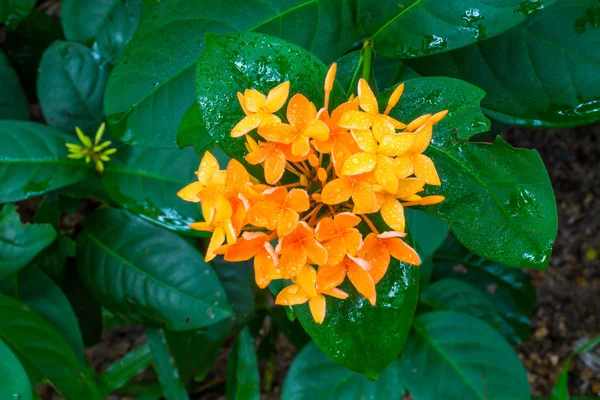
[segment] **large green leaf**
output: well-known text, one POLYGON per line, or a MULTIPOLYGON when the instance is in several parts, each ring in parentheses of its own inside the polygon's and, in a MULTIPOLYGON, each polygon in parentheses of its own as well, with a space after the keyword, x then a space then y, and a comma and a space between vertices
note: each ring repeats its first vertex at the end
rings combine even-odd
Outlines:
POLYGON ((19 301, 0 294, 0 339, 10 346, 25 368, 32 382, 36 383, 42 379, 47 379, 66 399, 79 399, 102 400, 102 396, 93 377, 88 370, 81 365, 67 342, 56 328, 37 313, 19 301))
POLYGON ((29 224, 23 225, 14 205, 8 203, 0 211, 0 278, 8 275, 18 270, 26 265, 43 249, 52 243, 56 237, 56 232, 52 226, 47 224, 29 224))
MULTIPOLYGON (((327 296, 326 316, 322 324, 317 324, 314 320, 307 304, 292 307, 305 330, 324 353, 348 369, 362 373, 369 379, 376 379, 382 370, 398 356, 408 335, 416 306, 419 287, 419 268, 392 258, 385 277, 377 284, 376 306, 372 306, 367 299, 361 296, 347 280, 339 287, 350 295, 345 301, 327 296)), ((370 219, 383 232, 386 225, 378 215, 370 219)), ((415 247, 410 233, 404 241, 415 247)), ((366 233, 362 224, 361 229, 366 233)))
POLYGON ((108 121, 115 136, 126 143, 154 148, 175 147, 178 126, 184 114, 194 102, 193 81, 196 62, 204 44, 204 34, 208 32, 220 33, 249 30, 276 35, 294 42, 308 49, 326 62, 332 61, 347 51, 360 36, 355 25, 356 7, 354 3, 343 0, 255 0, 248 1, 224 0, 217 2, 206 0, 193 1, 177 0, 178 1, 145 2, 140 26, 112 72, 106 91, 105 106, 108 121))
POLYGON ((180 378, 172 356, 170 355, 165 336, 161 329, 154 328, 147 328, 146 331, 148 345, 151 351, 156 373, 159 381, 163 389, 163 393, 166 400, 190 400, 184 385, 180 378))
POLYGON ((39 76, 37 82, 37 92, 44 116, 48 124, 64 132, 74 133, 76 125, 89 135, 93 135, 104 118, 103 103, 104 91, 109 73, 105 62, 100 59, 92 50, 80 43, 56 41, 45 52, 40 63, 39 76))
POLYGON ((226 400, 256 400, 260 399, 260 380, 257 357, 255 349, 254 338, 247 326, 239 334, 229 356, 227 367, 227 374, 228 378, 226 387, 227 393, 226 400))
POLYGON ((453 278, 467 282, 478 289, 489 300, 494 304, 503 320, 499 330, 512 344, 520 344, 529 337, 530 323, 529 315, 536 306, 536 293, 527 276, 521 271, 498 264, 477 256, 462 246, 453 238, 447 240, 444 244, 434 255, 435 268, 434 273, 434 279, 453 278))
MULTIPOLYGON (((428 193, 444 195, 447 199, 439 205, 426 207, 424 211, 445 219, 458 239, 477 255, 515 267, 530 267, 543 269, 547 266, 557 230, 557 212, 553 191, 544 165, 537 152, 523 149, 515 149, 498 137, 494 143, 457 143, 455 138, 467 138, 489 127, 489 121, 481 114, 478 103, 482 91, 465 82, 447 78, 420 78, 407 81, 402 103, 391 111, 390 115, 404 121, 409 121, 421 114, 432 113, 447 109, 450 113, 434 127, 432 143, 426 152, 433 160, 442 182, 442 187, 429 187, 428 193), (489 234, 489 226, 497 227, 494 235, 489 234)), ((381 101, 388 100, 389 90, 378 96, 381 101)))
POLYGON ((399 369, 399 361, 395 361, 383 370, 376 382, 370 381, 360 374, 347 369, 327 357, 312 341, 296 356, 285 379, 282 394, 282 400, 293 400, 362 399, 395 400, 401 398, 405 391, 405 385, 401 377, 399 369))
POLYGON ((69 344, 80 365, 84 365, 84 345, 76 316, 69 302, 58 285, 41 271, 33 266, 29 266, 12 277, 8 277, 0 283, 0 288, 5 295, 15 295, 18 299, 37 312, 55 327, 62 335, 69 344))
POLYGON ((25 93, 14 70, 6 57, 2 51, 0 51, 0 82, 2 82, 3 89, 0 93, 0 119, 25 120, 29 119, 28 101, 25 93))
POLYGON ((25 370, 18 359, 10 348, 0 339, 0 398, 6 399, 25 400, 32 400, 32 388, 25 370))
POLYGON ((457 0, 449 2, 442 2, 435 0, 409 0, 399 3, 395 0, 358 0, 358 22, 367 35, 371 37, 378 52, 387 56, 400 58, 419 57, 462 47, 499 34, 514 26, 556 0, 537 1, 533 0, 498 0, 491 2, 484 0, 457 0))
POLYGON ((145 343, 132 350, 105 370, 99 377, 100 380, 109 393, 121 388, 152 363, 152 355, 148 343, 145 343))
POLYGON ((193 173, 197 168, 199 160, 193 149, 177 150, 151 150, 140 148, 132 148, 125 152, 125 161, 110 163, 107 167, 102 180, 103 187, 113 201, 127 209, 131 212, 173 231, 206 235, 207 234, 189 229, 189 223, 202 220, 199 205, 193 203, 185 202, 177 196, 177 192, 190 183, 197 181, 197 177, 193 173))
POLYGON ((196 102, 194 102, 184 115, 180 123, 177 134, 177 144, 179 148, 183 148, 187 146, 193 146, 195 151, 199 154, 213 144, 213 139, 208 132, 205 125, 200 108, 196 102))
POLYGON ((0 121, 0 203, 20 200, 39 195, 76 182, 89 176, 93 169, 82 160, 72 160, 67 158, 67 151, 65 143, 70 141, 74 142, 73 137, 46 126, 37 123, 16 121, 0 121))
MULTIPOLYGON (((239 104, 236 93, 251 87, 266 94, 271 89, 283 82, 290 81, 290 96, 295 93, 302 93, 319 107, 324 102, 323 82, 328 68, 318 59, 302 48, 280 39, 254 33, 235 33, 223 35, 207 35, 205 48, 199 59, 196 74, 196 99, 203 113, 203 117, 208 131, 222 150, 231 157, 243 161, 243 157, 247 152, 244 139, 230 137, 231 130, 245 115, 239 104)), ((334 105, 337 100, 343 99, 343 91, 340 85, 336 85, 332 96, 334 105)))
POLYGON ((529 399, 530 395, 526 372, 513 348, 497 332, 484 322, 465 314, 452 311, 439 311, 421 315, 414 320, 413 329, 400 358, 402 375, 409 391, 415 400, 427 400, 440 398, 468 400, 529 399))
POLYGON ((0 0, 0 23, 6 24, 9 29, 15 29, 20 22, 27 17, 27 16, 32 10, 36 2, 35 0, 0 0))
POLYGON ((215 323, 231 315, 221 284, 210 265, 204 262, 201 254, 183 239, 176 235, 135 217, 123 210, 111 209, 100 209, 86 219, 85 229, 77 240, 77 264, 80 275, 85 285, 103 305, 111 311, 124 314, 132 320, 162 325, 174 330, 196 329, 215 323))
POLYGON ((488 94, 482 104, 487 115, 506 123, 534 127, 566 127, 586 124, 600 120, 600 55, 597 50, 600 39, 600 29, 597 24, 600 7, 597 0, 563 0, 502 35, 456 51, 411 61, 410 65, 423 75, 437 76, 444 75, 464 79, 483 88, 488 94))
POLYGON ((79 41, 91 45, 94 41, 100 54, 108 61, 114 63, 135 31, 139 23, 142 4, 142 0, 104 0, 89 2, 85 2, 74 0, 64 0, 61 5, 61 19, 66 38, 72 41, 79 41))
POLYGON ((441 219, 418 210, 408 208, 405 211, 406 222, 409 228, 416 246, 417 251, 422 260, 429 258, 443 243, 449 234, 449 228, 447 222, 441 219))

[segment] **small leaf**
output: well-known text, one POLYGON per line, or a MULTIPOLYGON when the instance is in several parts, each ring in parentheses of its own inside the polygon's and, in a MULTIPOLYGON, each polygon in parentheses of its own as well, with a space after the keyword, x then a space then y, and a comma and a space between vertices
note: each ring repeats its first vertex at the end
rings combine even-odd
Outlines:
POLYGON ((405 392, 405 386, 399 370, 399 360, 395 361, 383 370, 379 378, 375 381, 370 381, 360 374, 347 369, 327 357, 312 341, 296 356, 289 370, 284 382, 282 394, 282 400, 315 400, 338 399, 351 399, 355 398, 385 400, 396 400, 401 398, 405 392))
POLYGON ((18 359, 10 348, 0 339, 0 378, 0 398, 6 399, 25 400, 32 400, 32 388, 29 379, 25 370, 18 359))
POLYGON ((163 389, 163 393, 166 400, 190 400, 183 383, 179 378, 179 374, 175 366, 175 362, 169 353, 169 349, 164 335, 162 330, 153 328, 146 328, 147 342, 152 354, 157 375, 163 389))
POLYGON ((40 63, 39 76, 37 82, 37 92, 44 116, 49 125, 68 133, 74 133, 77 125, 89 136, 94 135, 97 129, 104 119, 103 102, 104 91, 109 73, 105 63, 87 47, 79 43, 55 41, 45 52, 40 63))
POLYGON ((0 278, 17 271, 26 265, 43 249, 52 243, 56 237, 56 232, 51 225, 45 224, 29 224, 23 225, 14 205, 8 203, 0 211, 0 253, 2 256, 0 259, 0 278))
POLYGON ((100 380, 109 393, 121 388, 147 367, 149 366, 152 360, 152 355, 148 343, 145 343, 132 350, 105 370, 99 377, 100 380))
POLYGON ((574 356, 580 354, 590 351, 600 343, 600 336, 596 336, 596 337, 588 342, 584 345, 578 348, 565 360, 563 364, 563 368, 552 390, 552 395, 551 400, 569 400, 570 398, 568 387, 568 373, 571 361, 574 356))
POLYGON ((30 119, 28 99, 13 68, 4 54, 4 52, 0 51, 0 81, 3 82, 3 89, 0 93, 0 119, 22 120, 26 120, 30 119))
POLYGON ((468 400, 499 399, 527 399, 531 396, 526 372, 513 348, 497 332, 484 322, 465 314, 452 311, 437 311, 419 316, 414 321, 413 328, 400 359, 402 375, 409 391, 415 400, 421 400, 439 398, 452 398, 468 400))
POLYGON ((84 284, 101 303, 112 312, 124 314, 133 321, 164 326, 176 330, 196 329, 213 324, 231 315, 222 287, 210 265, 204 262, 201 254, 183 239, 176 235, 133 216, 122 210, 104 208, 95 212, 86 219, 85 229, 77 240, 77 266, 84 284))
POLYGON ((254 338, 247 326, 239 334, 229 356, 227 367, 227 376, 228 376, 226 389, 227 393, 226 400, 256 400, 260 399, 260 378, 259 374, 257 356, 255 351, 254 338))
POLYGON ((72 137, 52 128, 33 122, 11 121, 0 121, 0 176, 4 177, 0 181, 0 203, 20 200, 43 194, 86 178, 92 174, 93 167, 81 160, 68 159, 65 142, 74 141, 72 137))
POLYGON ((214 140, 210 135, 206 129, 206 126, 202 117, 202 113, 198 104, 195 101, 184 115, 179 126, 177 136, 177 144, 180 149, 182 149, 187 146, 193 146, 196 153, 201 154, 203 150, 207 149, 213 144, 214 140))

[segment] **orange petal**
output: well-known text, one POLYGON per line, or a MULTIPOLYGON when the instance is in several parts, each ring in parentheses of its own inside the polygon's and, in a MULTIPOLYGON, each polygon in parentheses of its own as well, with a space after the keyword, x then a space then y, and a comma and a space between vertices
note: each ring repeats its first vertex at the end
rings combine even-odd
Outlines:
POLYGON ((338 235, 339 233, 338 225, 330 217, 326 217, 319 221, 315 229, 315 238, 321 242, 326 241, 338 235))
POLYGON ((270 243, 266 243, 263 250, 258 252, 254 258, 255 281, 256 281, 258 287, 262 289, 269 285, 272 279, 278 279, 282 277, 275 271, 276 264, 278 261, 270 243))
POLYGON ((277 149, 273 150, 275 151, 270 152, 266 159, 265 158, 264 167, 265 179, 267 183, 272 185, 278 182, 281 178, 285 172, 286 160, 284 153, 277 149))
POLYGON ((365 152, 374 153, 377 151, 378 145, 377 141, 376 141, 372 131, 368 129, 364 130, 352 129, 352 135, 357 145, 361 150, 365 152))
POLYGON ((324 292, 323 293, 323 294, 340 299, 344 300, 345 299, 348 297, 348 293, 338 288, 335 288, 328 291, 324 292))
POLYGON ((319 295, 310 298, 308 302, 310 310, 314 320, 317 324, 321 324, 324 320, 326 311, 326 301, 324 295, 319 295))
POLYGON ((324 293, 329 291, 335 288, 341 284, 344 280, 346 276, 346 264, 347 263, 343 262, 338 264, 325 265, 319 266, 317 274, 317 289, 320 293, 324 293))
POLYGON ((191 228, 195 230, 212 232, 214 228, 215 227, 211 224, 206 222, 197 222, 189 224, 190 228, 191 228))
POLYGON ((373 114, 377 114, 379 110, 377 100, 373 92, 365 79, 361 78, 358 84, 358 90, 359 104, 361 109, 368 113, 373 114))
POLYGON ((320 265, 326 264, 327 258, 327 252, 325 248, 321 244, 317 242, 313 239, 314 240, 304 241, 303 243, 304 249, 308 255, 309 259, 311 260, 313 264, 320 265))
POLYGON ((394 127, 396 129, 404 129, 406 126, 407 125, 387 115, 381 115, 380 113, 379 117, 383 118, 390 122, 394 127))
POLYGON ((327 251, 327 264, 337 264, 341 263, 346 255, 347 251, 344 241, 341 237, 337 236, 327 241, 323 242, 323 245, 327 251))
POLYGON ((303 135, 317 140, 323 142, 329 140, 329 129, 327 125, 322 121, 315 119, 310 121, 302 131, 303 135))
POLYGON ((208 262, 215 258, 217 256, 213 251, 223 245, 224 241, 225 243, 226 235, 225 230, 220 226, 215 228, 207 249, 205 257, 205 261, 208 262))
POLYGON ((405 228, 405 219, 403 206, 395 199, 391 198, 382 205, 380 212, 382 217, 386 224, 396 231, 400 232, 404 232, 405 228))
POLYGON ((234 244, 227 246, 224 256, 224 260, 232 262, 237 262, 246 261, 256 256, 264 247, 264 243, 266 235, 262 235, 257 237, 252 240, 241 238, 234 244))
POLYGON ((353 256, 356 255, 359 248, 362 244, 362 236, 359 231, 355 228, 347 229, 343 234, 343 240, 347 253, 353 256))
POLYGON ((237 188, 241 186, 246 185, 250 181, 250 177, 248 173, 242 164, 238 161, 234 159, 231 159, 227 167, 226 174, 226 185, 231 188, 237 188))
POLYGON ((395 194, 398 188, 398 179, 395 173, 393 164, 393 160, 390 156, 378 155, 377 160, 377 164, 375 168, 374 173, 375 178, 379 184, 383 187, 383 189, 390 193, 395 194))
POLYGON ((441 120, 448 114, 448 110, 444 110, 444 111, 439 112, 431 116, 427 121, 428 124, 434 125, 441 120))
POLYGON ((284 105, 289 93, 290 81, 281 84, 270 90, 267 97, 266 102, 266 109, 271 113, 278 111, 284 105))
POLYGON ((405 179, 400 179, 398 185, 398 190, 396 193, 396 197, 403 199, 407 198, 422 190, 424 186, 425 182, 421 179, 417 178, 407 178, 405 179))
POLYGON ((398 238, 389 238, 384 240, 386 246, 392 257, 393 257, 403 262, 418 266, 421 263, 420 258, 416 251, 411 247, 405 243, 402 239, 398 238))
POLYGON ((295 242, 282 249, 281 256, 279 262, 279 268, 283 277, 287 279, 291 278, 297 275, 307 262, 307 253, 300 242, 295 242))
POLYGON ((296 94, 291 98, 287 108, 287 112, 286 114, 288 122, 295 127, 298 131, 302 131, 308 124, 311 120, 316 119, 317 112, 314 104, 307 99, 303 94, 296 94))
POLYGON ((391 156, 400 156, 406 153, 410 149, 412 144, 414 141, 414 134, 397 133, 399 134, 391 134, 384 137, 380 143, 378 150, 380 154, 391 156))
POLYGON ((228 245, 232 245, 236 243, 239 232, 236 230, 233 224, 231 218, 223 223, 223 227, 225 231, 226 235, 226 238, 228 245))
POLYGON ((437 195, 433 195, 431 196, 427 196, 423 198, 419 201, 420 205, 431 205, 440 203, 444 201, 446 197, 437 195))
POLYGON ((287 189, 282 186, 277 186, 279 187, 274 187, 267 189, 263 192, 263 196, 264 200, 272 202, 282 206, 285 205, 288 194, 287 189))
POLYGON ((337 127, 341 117, 348 111, 354 110, 357 111, 358 109, 358 104, 355 102, 347 102, 342 104, 335 108, 331 114, 330 121, 330 127, 337 127))
POLYGON ((427 122, 427 121, 431 116, 431 114, 426 114, 417 118, 408 124, 405 128, 405 132, 411 132, 419 128, 427 122))
POLYGON ((343 177, 341 178, 335 179, 325 185, 322 191, 322 199, 323 203, 332 205, 341 203, 349 200, 352 195, 353 191, 353 187, 349 179, 343 177))
POLYGON ((372 129, 373 135, 378 142, 382 142, 383 138, 389 135, 397 134, 393 124, 383 116, 379 115, 373 119, 372 129))
POLYGON ((253 89, 246 89, 244 95, 246 102, 246 109, 251 112, 255 113, 261 111, 262 107, 266 105, 266 97, 261 93, 253 89))
POLYGON ((373 116, 364 112, 356 110, 349 110, 344 113, 339 120, 337 125, 342 128, 350 129, 365 130, 370 128, 372 124, 373 120, 373 116))
POLYGON ((278 124, 264 125, 260 126, 258 130, 259 135, 268 140, 274 142, 286 144, 292 143, 296 138, 298 134, 296 128, 288 124, 282 123, 276 123, 278 124))
POLYGON ((413 174, 413 166, 412 157, 408 155, 401 156, 393 158, 393 169, 395 173, 397 178, 402 179, 407 177, 413 174))
POLYGON ((274 144, 269 144, 269 145, 257 148, 245 156, 246 161, 252 165, 256 165, 264 162, 269 155, 274 149, 274 144))
POLYGON ((203 189, 205 185, 201 182, 195 182, 188 185, 179 191, 177 195, 185 201, 194 202, 196 203, 200 201, 198 197, 198 193, 203 189))
POLYGON ((362 264, 368 264, 365 260, 356 258, 348 259, 347 273, 350 280, 353 285, 361 295, 370 300, 375 298, 376 291, 375 290, 375 284, 367 270, 362 264))
POLYGON ((302 136, 297 137, 292 144, 291 151, 294 156, 306 156, 309 154, 310 150, 310 138, 306 136, 300 135, 302 136))
POLYGON ((298 212, 303 212, 308 210, 310 206, 310 203, 308 195, 306 191, 301 189, 291 189, 287 196, 285 203, 286 206, 298 212))
POLYGON ((414 170, 415 174, 418 178, 423 179, 425 183, 431 185, 440 186, 441 182, 438 175, 433 162, 430 158, 422 154, 418 154, 413 156, 414 170))
POLYGON ((214 207, 216 211, 214 219, 216 223, 225 221, 231 218, 233 214, 233 208, 231 204, 228 199, 224 196, 219 194, 216 198, 214 207))
POLYGON ((352 213, 348 212, 344 212, 335 215, 334 220, 336 224, 340 231, 344 231, 348 229, 353 228, 361 222, 361 218, 352 213))
POLYGON ((205 186, 210 183, 215 173, 219 171, 219 164, 217 159, 208 151, 206 151, 203 156, 198 169, 195 173, 197 175, 198 181, 203 183, 205 186))
POLYGON ((240 92, 238 90, 237 95, 237 97, 240 104, 243 110, 246 115, 250 115, 251 113, 246 107, 246 101, 244 95, 240 92))
POLYGON ((372 233, 367 236, 364 242, 363 246, 359 252, 360 256, 370 263, 372 268, 368 271, 376 285, 383 277, 384 277, 390 262, 390 254, 383 241, 378 238, 376 234, 372 233))
POLYGON ((273 114, 264 113, 260 113, 262 118, 259 127, 261 126, 277 124, 281 123, 281 119, 277 116, 273 114))
POLYGON ((232 137, 237 138, 242 136, 246 134, 256 128, 261 124, 262 118, 260 114, 252 114, 243 118, 232 130, 230 134, 232 137))
POLYGON ((351 155, 344 163, 341 173, 342 175, 349 176, 361 174, 373 171, 376 165, 377 161, 376 154, 372 153, 361 152, 351 155))
POLYGON ((292 284, 282 289, 279 293, 277 297, 275 302, 277 305, 290 306, 302 304, 307 302, 310 297, 296 284, 292 284))
POLYGON ((302 269, 295 278, 295 283, 297 283, 302 289, 305 292, 311 297, 317 296, 316 286, 317 272, 312 266, 306 265, 302 269))
POLYGON ((387 115, 396 104, 397 104, 401 97, 404 90, 404 82, 396 87, 390 96, 386 109, 384 113, 385 114, 387 115))
MULTIPOLYGON (((277 234, 279 238, 283 237, 294 230, 299 220, 299 216, 297 212, 293 210, 288 208, 284 208, 279 214, 277 221, 277 234)), ((273 213, 273 210, 270 211, 273 213)))
POLYGON ((257 203, 248 211, 247 216, 247 222, 252 225, 256 227, 263 227, 269 230, 273 230, 277 228, 277 223, 278 211, 279 207, 276 203, 269 201, 262 201, 257 203))
POLYGON ((429 145, 432 138, 432 125, 427 124, 415 132, 415 139, 410 149, 410 153, 417 154, 422 153, 426 150, 429 145))
POLYGON ((352 199, 354 204, 353 214, 365 214, 375 212, 377 207, 376 197, 372 187, 370 184, 363 182, 359 182, 355 187, 352 195, 352 199))

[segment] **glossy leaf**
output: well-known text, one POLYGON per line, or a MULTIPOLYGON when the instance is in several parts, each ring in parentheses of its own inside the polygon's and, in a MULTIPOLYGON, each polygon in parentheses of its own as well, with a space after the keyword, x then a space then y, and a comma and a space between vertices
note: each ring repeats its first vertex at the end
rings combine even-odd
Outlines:
POLYGON ((406 222, 410 229, 411 234, 415 243, 417 252, 423 261, 428 258, 443 244, 449 233, 448 223, 441 219, 423 212, 419 210, 407 208, 405 211, 406 222))
POLYGON ((0 312, 3 317, 0 321, 0 339, 6 343, 16 354, 25 368, 32 382, 36 383, 42 379, 47 379, 65 398, 99 400, 103 398, 92 375, 80 364, 69 345, 58 330, 36 312, 19 301, 0 294, 0 312))
POLYGON ((132 321, 159 324, 174 330, 195 329, 212 324, 230 316, 231 312, 218 279, 210 265, 204 262, 201 254, 183 239, 176 235, 135 217, 123 210, 111 209, 100 209, 86 219, 85 229, 77 240, 77 266, 84 284, 101 303, 112 312, 124 314, 132 321))
POLYGON ((41 271, 33 266, 29 266, 12 277, 6 278, 0 286, 4 294, 9 295, 13 294, 27 306, 36 311, 56 328, 69 344, 75 357, 80 364, 84 366, 84 345, 76 316, 68 300, 58 285, 41 271))
POLYGON ((112 72, 106 91, 105 108, 109 124, 116 137, 129 144, 155 148, 175 147, 178 127, 185 113, 194 102, 193 81, 196 62, 204 44, 204 34, 209 32, 218 33, 249 30, 276 35, 294 42, 308 49, 326 62, 331 62, 347 51, 360 36, 355 23, 355 4, 342 0, 322 0, 248 1, 226 0, 215 2, 207 0, 195 1, 178 0, 166 2, 146 2, 140 26, 112 72))
POLYGON ((27 17, 27 16, 32 10, 35 5, 35 0, 0 0, 0 23, 6 24, 9 30, 15 29, 20 22, 27 17))
POLYGON ((313 343, 309 343, 295 358, 284 382, 282 394, 282 400, 315 400, 338 399, 357 399, 397 400, 402 397, 405 391, 405 386, 399 370, 399 361, 395 361, 383 370, 376 381, 370 381, 360 374, 347 369, 343 367, 328 357, 313 343))
POLYGON ((15 206, 11 204, 6 204, 0 211, 0 253, 2 256, 0 259, 0 278, 8 275, 20 269, 26 265, 43 249, 52 243, 56 237, 56 232, 51 225, 43 224, 22 224, 18 213, 15 206))
POLYGON ((170 354, 164 334, 161 329, 151 328, 147 328, 146 331, 148 345, 151 351, 154 362, 155 370, 159 381, 163 389, 163 394, 166 400, 190 400, 183 383, 179 378, 179 374, 177 370, 173 359, 170 354))
POLYGON ((373 70, 378 88, 381 91, 385 90, 398 83, 411 79, 420 78, 420 75, 401 60, 383 56, 376 54, 373 60, 373 70))
POLYGON ((72 160, 67 158, 66 142, 74 141, 72 137, 49 127, 37 123, 16 121, 0 121, 0 186, 0 203, 20 200, 39 195, 73 183, 86 178, 92 173, 92 168, 81 160, 72 160))
POLYGON ((454 278, 464 281, 477 288, 497 309, 503 320, 499 330, 512 344, 520 344, 529 337, 530 322, 529 315, 536 306, 536 293, 527 276, 521 271, 478 257, 462 246, 454 239, 448 239, 444 245, 434 254, 434 279, 454 278))
POLYGON ((254 338, 246 326, 239 334, 229 356, 227 367, 227 400, 256 400, 260 399, 260 380, 257 357, 254 342, 254 338))
POLYGON ((254 299, 253 290, 255 286, 252 265, 248 263, 232 263, 226 262, 221 258, 211 261, 224 289, 229 304, 235 314, 229 318, 198 330, 178 332, 169 331, 165 332, 168 343, 182 377, 186 378, 191 376, 195 373, 198 377, 202 377, 210 371, 212 365, 216 359, 223 343, 230 335, 234 334, 244 326, 254 311, 254 299))
POLYGON ((415 319, 412 332, 403 351, 400 360, 402 375, 409 391, 415 400, 441 398, 470 400, 497 399, 528 399, 530 395, 526 372, 513 348, 492 328, 484 322, 465 314, 452 311, 439 311, 421 315, 415 319))
MULTIPOLYGON (((323 81, 327 72, 327 67, 315 57, 302 48, 285 41, 256 33, 235 33, 224 35, 207 35, 205 48, 199 59, 196 74, 196 99, 201 108, 208 131, 222 150, 231 157, 243 161, 243 157, 247 152, 244 138, 234 138, 230 136, 231 130, 245 115, 239 103, 236 93, 251 87, 263 93, 286 81, 290 81, 290 95, 300 92, 316 104, 317 108, 321 107, 324 95, 323 88, 323 81), (237 66, 244 65, 244 69, 237 66)), ((343 92, 341 86, 336 85, 332 94, 333 102, 343 99, 343 92)))
MULTIPOLYGON (((339 287, 350 295, 345 301, 327 296, 326 315, 322 324, 315 323, 307 304, 292 307, 299 320, 306 331, 325 354, 348 369, 362 373, 368 379, 377 379, 381 371, 398 356, 409 332, 417 301, 419 268, 402 262, 392 258, 385 277, 377 284, 376 306, 372 306, 367 299, 361 296, 347 280, 339 287)), ((371 221, 383 231, 384 222, 378 217, 372 217, 371 221)), ((405 239, 406 243, 415 246, 410 236, 405 239)))
POLYGON ((489 300, 475 287, 457 279, 443 279, 430 284, 426 290, 421 293, 420 300, 428 309, 437 310, 451 310, 461 312, 473 316, 486 322, 491 326, 497 329, 503 322, 493 303, 489 300))
POLYGON ((0 93, 0 119, 25 120, 29 119, 28 101, 25 93, 13 68, 10 64, 4 53, 0 50, 0 83, 1 81, 4 89, 0 93))
POLYGON ((533 127, 567 127, 587 124, 600 120, 600 56, 597 51, 597 44, 600 39, 600 30, 596 24, 600 8, 596 0, 566 0, 559 2, 502 35, 456 51, 411 61, 410 65, 423 75, 432 76, 446 75, 466 80, 484 89, 488 93, 482 104, 487 115, 504 123, 533 127))
POLYGON ((183 148, 187 146, 193 146, 196 152, 200 154, 204 150, 212 145, 214 141, 206 129, 204 121, 202 117, 202 113, 198 104, 194 102, 192 105, 184 115, 179 126, 177 136, 177 144, 179 148, 183 148))
POLYGON ((528 0, 498 0, 492 3, 484 0, 457 1, 441 3, 435 0, 410 0, 399 3, 393 0, 358 0, 358 23, 374 42, 376 51, 386 56, 400 58, 418 57, 459 48, 497 35, 516 25, 557 0, 534 1, 528 0))
POLYGON ((28 400, 32 400, 32 388, 29 379, 25 370, 18 359, 10 348, 0 339, 0 398, 9 399, 28 400))
POLYGON ((109 73, 105 63, 89 48, 79 43, 56 41, 45 52, 40 63, 39 76, 37 82, 37 92, 45 119, 49 125, 68 133, 74 133, 76 125, 89 135, 94 135, 98 127, 104 119, 103 102, 104 91, 109 73))
POLYGON ((152 355, 148 343, 145 343, 130 351, 119 360, 108 367, 99 377, 100 380, 109 393, 114 391, 120 388, 126 384, 147 367, 152 362, 152 355))
POLYGON ((111 63, 115 62, 127 43, 131 38, 139 23, 142 4, 142 0, 104 0, 89 2, 85 2, 74 0, 66 0, 61 3, 61 18, 64 31, 68 40, 81 42, 91 45, 93 41, 100 54, 111 63))
POLYGON ((103 188, 114 202, 145 219, 171 230, 186 233, 200 234, 204 236, 211 235, 204 232, 194 231, 188 226, 190 222, 202 221, 199 204, 185 202, 177 196, 177 192, 187 185, 197 180, 193 172, 198 168, 199 160, 193 149, 177 150, 151 150, 140 148, 132 148, 127 150, 123 161, 111 162, 107 167, 102 180, 103 188))

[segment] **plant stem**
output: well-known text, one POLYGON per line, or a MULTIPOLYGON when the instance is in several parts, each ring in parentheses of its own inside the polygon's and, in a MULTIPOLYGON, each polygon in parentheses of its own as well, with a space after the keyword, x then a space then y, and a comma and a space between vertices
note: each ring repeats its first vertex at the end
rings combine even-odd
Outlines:
POLYGON ((373 44, 372 39, 368 38, 364 40, 362 51, 363 61, 362 78, 369 81, 371 73, 372 63, 373 48, 373 44))

